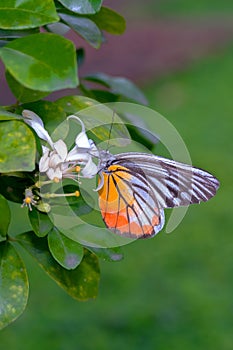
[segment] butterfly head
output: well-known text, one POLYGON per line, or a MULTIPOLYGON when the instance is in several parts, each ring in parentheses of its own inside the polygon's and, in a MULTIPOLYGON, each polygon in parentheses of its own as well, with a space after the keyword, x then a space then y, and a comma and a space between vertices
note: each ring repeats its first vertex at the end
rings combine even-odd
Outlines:
POLYGON ((105 169, 115 160, 115 156, 112 154, 107 150, 99 150, 99 159, 98 170, 98 174, 100 174, 105 169))

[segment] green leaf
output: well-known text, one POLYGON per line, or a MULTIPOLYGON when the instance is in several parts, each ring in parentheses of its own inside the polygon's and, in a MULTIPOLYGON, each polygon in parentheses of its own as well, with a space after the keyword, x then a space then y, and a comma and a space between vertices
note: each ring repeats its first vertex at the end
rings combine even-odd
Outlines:
POLYGON ((30 171, 34 170, 35 166, 35 159, 36 147, 34 135, 30 129, 27 125, 20 121, 5 121, 1 122, 0 129, 0 172, 4 173, 8 172, 21 171, 30 171))
POLYGON ((76 53, 74 44, 70 41, 56 34, 48 33, 40 33, 14 40, 7 45, 0 49, 0 56, 10 74, 20 83, 24 86, 32 90, 48 92, 49 91, 54 91, 66 88, 72 88, 76 87, 78 83, 77 72, 76 53))
POLYGON ((36 101, 43 98, 49 94, 51 93, 49 92, 44 92, 32 90, 25 87, 21 84, 7 71, 6 72, 6 79, 9 86, 16 99, 22 103, 24 103, 36 101))
POLYGON ((33 183, 33 176, 29 176, 32 175, 27 173, 22 173, 22 177, 14 175, 13 177, 11 173, 9 174, 1 174, 0 177, 0 192, 7 200, 19 203, 23 203, 25 189, 32 185, 33 183))
POLYGON ((84 94, 89 97, 97 100, 101 103, 104 103, 115 102, 119 101, 119 95, 113 93, 109 91, 104 90, 90 89, 85 89, 84 94))
POLYGON ((48 243, 50 251, 54 258, 60 265, 69 270, 74 269, 80 264, 83 257, 83 248, 81 245, 65 236, 56 228, 55 227, 49 232, 48 237, 48 243))
POLYGON ((21 259, 15 249, 10 243, 6 242, 2 242, 0 245, 0 287, 1 285, 0 294, 0 329, 4 328, 22 314, 26 306, 28 297, 28 288, 29 290, 27 274, 25 267, 21 259))
POLYGON ((159 141, 159 138, 157 137, 153 134, 148 131, 148 128, 146 124, 145 125, 143 124, 141 118, 140 121, 138 117, 133 115, 125 114, 124 119, 127 125, 127 128, 129 132, 132 139, 138 142, 147 148, 147 149, 152 150, 159 141))
MULTIPOLYGON (((65 235, 71 239, 85 246, 92 248, 110 248, 122 246, 127 244, 131 244, 134 240, 133 238, 117 235, 106 228, 103 222, 102 218, 98 219, 97 215, 94 222, 88 221, 88 224, 81 222, 77 220, 69 220, 69 218, 66 220, 61 217, 56 219, 56 224, 60 231, 65 235)), ((101 216, 99 213, 99 217, 101 216)))
MULTIPOLYGON (((130 137, 128 131, 126 127, 118 115, 116 115, 112 109, 105 105, 97 102, 96 101, 86 97, 76 96, 67 96, 56 101, 56 104, 63 107, 66 113, 71 114, 77 114, 82 120, 86 128, 86 132, 90 130, 92 134, 96 136, 98 140, 103 141, 109 141, 109 135, 111 136, 111 144, 118 146, 122 146, 126 145, 130 143, 130 137), (112 123, 114 120, 114 128, 112 128, 112 123), (111 129, 111 135, 110 134, 111 129)), ((72 129, 75 129, 75 122, 71 120, 70 123, 72 122, 72 129)))
POLYGON ((139 88, 135 85, 129 80, 125 78, 121 77, 113 77, 103 73, 98 73, 85 77, 86 80, 101 84, 105 86, 108 86, 113 93, 126 97, 131 100, 138 102, 142 104, 147 104, 147 102, 146 98, 139 88))
POLYGON ((65 13, 59 12, 59 14, 62 20, 69 26, 78 34, 82 37, 91 45, 95 48, 99 48, 103 40, 102 39, 102 33, 96 24, 90 19, 83 17, 78 16, 76 15, 72 15, 65 13))
POLYGON ((59 0, 60 3, 65 7, 71 11, 80 14, 92 14, 97 12, 100 10, 102 3, 103 0, 78 0, 80 1, 74 0, 59 0))
POLYGON ((74 298, 81 301, 87 300, 91 298, 95 298, 97 296, 100 272, 97 257, 88 251, 85 252, 82 262, 75 270, 69 270, 65 269, 60 265, 58 264, 49 251, 47 240, 46 238, 39 238, 34 235, 32 231, 27 233, 18 235, 17 238, 20 244, 36 259, 39 264, 52 279, 70 295, 74 298))
POLYGON ((36 28, 32 29, 17 30, 5 29, 7 30, 0 29, 0 38, 5 39, 14 39, 22 37, 33 34, 39 33, 39 28, 36 28))
POLYGON ((116 262, 122 260, 124 256, 120 247, 108 248, 101 248, 87 247, 87 249, 91 251, 99 257, 99 258, 105 260, 103 261, 116 262))
POLYGON ((10 223, 11 215, 10 208, 9 208, 7 200, 1 195, 0 196, 0 211, 1 215, 0 226, 0 235, 4 237, 5 237, 8 232, 8 228, 10 223))
POLYGON ((70 31, 70 27, 61 22, 56 22, 58 23, 54 23, 46 26, 45 27, 48 32, 51 32, 59 35, 64 36, 70 31))
POLYGON ((62 108, 67 115, 69 115, 77 113, 81 110, 90 107, 99 105, 99 102, 90 98, 83 96, 73 95, 75 96, 65 96, 55 101, 55 103, 58 107, 62 108))
POLYGON ((53 1, 51 0, 1 0, 0 7, 0 27, 4 29, 23 29, 30 28, 39 27, 45 24, 55 22, 60 20, 56 13, 56 9, 53 1))
POLYGON ((20 115, 18 115, 14 113, 12 113, 0 108, 0 121, 13 120, 18 119, 22 119, 24 118, 20 115))
POLYGON ((0 48, 3 47, 8 44, 8 41, 6 40, 0 40, 0 48))
POLYGON ((53 225, 48 215, 39 211, 34 208, 32 209, 34 210, 29 211, 28 214, 30 222, 32 226, 33 230, 38 237, 42 237, 46 236, 53 227, 53 225))
POLYGON ((99 12, 93 15, 88 16, 92 21, 96 23, 96 24, 100 29, 108 32, 112 34, 118 35, 123 34, 126 28, 126 24, 124 18, 119 14, 111 9, 104 7, 102 7, 99 12))

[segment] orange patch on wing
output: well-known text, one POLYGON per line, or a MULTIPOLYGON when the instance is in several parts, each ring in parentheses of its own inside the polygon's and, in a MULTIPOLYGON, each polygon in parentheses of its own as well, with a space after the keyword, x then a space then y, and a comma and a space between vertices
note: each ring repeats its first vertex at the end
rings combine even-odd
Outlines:
POLYGON ((102 211, 102 215, 106 225, 109 229, 115 229, 121 233, 122 235, 126 235, 126 236, 130 234, 131 236, 140 237, 144 235, 148 235, 148 236, 152 234, 154 230, 154 225, 157 225, 160 219, 156 216, 155 215, 150 226, 149 224, 142 225, 141 226, 139 222, 133 220, 131 216, 132 221, 130 222, 129 223, 126 211, 127 210, 121 210, 123 211, 112 213, 108 213, 110 212, 104 213, 102 211))
POLYGON ((152 218, 151 222, 153 226, 156 226, 160 224, 160 218, 158 214, 157 215, 155 214, 152 218))
POLYGON ((104 213, 104 220, 108 228, 116 228, 127 225, 128 223, 127 218, 123 215, 120 214, 122 213, 114 212, 116 213, 112 213, 106 212, 108 213, 104 213))
POLYGON ((111 165, 108 169, 109 173, 103 173, 104 182, 103 186, 99 191, 99 204, 102 216, 106 226, 110 229, 116 230, 123 235, 130 236, 138 238, 148 234, 148 237, 154 233, 154 226, 159 225, 160 221, 159 211, 155 208, 155 213, 148 224, 141 225, 134 213, 128 206, 133 204, 134 210, 136 210, 139 219, 143 214, 134 197, 131 188, 121 178, 130 181, 131 175, 127 172, 127 168, 115 165, 111 165), (129 223, 128 219, 128 214, 131 219, 129 223), (119 193, 123 196, 124 200, 120 197, 119 193))
POLYGON ((131 222, 130 225, 130 233, 137 236, 141 236, 143 233, 143 229, 139 224, 135 222, 131 222))
POLYGON ((130 233, 133 235, 137 236, 141 236, 143 233, 142 228, 138 223, 134 222, 129 223, 127 218, 125 215, 125 210, 124 212, 108 213, 105 214, 104 219, 106 226, 110 229, 115 229, 121 233, 122 234, 126 234, 130 233))
POLYGON ((108 171, 113 171, 109 174, 103 172, 104 183, 103 187, 99 191, 99 204, 101 211, 107 210, 108 213, 114 213, 120 211, 125 208, 126 204, 132 203, 134 199, 129 186, 121 179, 119 177, 129 180, 132 176, 126 172, 128 170, 126 168, 121 166, 111 165, 108 169, 108 171), (126 199, 126 203, 121 199, 121 201, 119 197, 119 193, 126 199), (116 171, 116 174, 113 173, 116 171))

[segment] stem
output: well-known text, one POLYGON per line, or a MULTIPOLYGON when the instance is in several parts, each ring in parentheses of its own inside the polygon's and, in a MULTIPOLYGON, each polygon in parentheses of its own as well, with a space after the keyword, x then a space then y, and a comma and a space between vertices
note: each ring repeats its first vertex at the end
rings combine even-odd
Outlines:
POLYGON ((40 188, 45 185, 48 184, 54 183, 54 181, 52 180, 49 180, 45 181, 37 181, 34 186, 38 188, 40 188))
POLYGON ((15 237, 9 236, 7 233, 6 238, 7 241, 17 242, 17 239, 13 238, 15 237))
POLYGON ((75 197, 79 196, 79 191, 74 191, 76 192, 66 194, 64 193, 60 194, 54 193, 49 193, 41 194, 40 192, 40 197, 43 198, 47 199, 61 197, 66 197, 77 196, 75 197))

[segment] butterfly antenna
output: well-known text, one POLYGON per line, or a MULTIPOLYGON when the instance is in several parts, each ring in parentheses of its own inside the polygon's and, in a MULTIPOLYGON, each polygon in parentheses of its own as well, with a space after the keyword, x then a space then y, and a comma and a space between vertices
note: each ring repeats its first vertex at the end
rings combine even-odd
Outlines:
POLYGON ((115 112, 116 111, 113 111, 112 122, 110 126, 108 140, 107 147, 106 151, 107 150, 108 152, 111 146, 110 145, 110 140, 113 127, 115 112))

